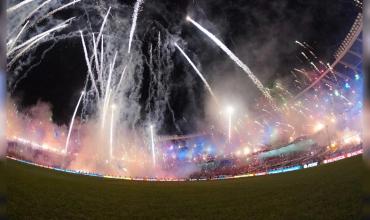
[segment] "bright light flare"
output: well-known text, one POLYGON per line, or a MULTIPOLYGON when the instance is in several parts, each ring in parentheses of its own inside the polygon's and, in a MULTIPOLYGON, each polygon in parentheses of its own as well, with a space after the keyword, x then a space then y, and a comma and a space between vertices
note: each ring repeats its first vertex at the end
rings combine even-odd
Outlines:
POLYGON ((345 135, 343 139, 343 143, 346 144, 359 144, 361 143, 361 139, 360 135, 356 134, 357 135, 345 135))
POLYGON ((245 147, 243 150, 244 155, 246 155, 250 154, 251 151, 249 147, 245 147))
POLYGON ((235 109, 231 106, 228 106, 226 109, 226 110, 229 115, 233 114, 234 110, 235 109))
POLYGON ((330 145, 331 148, 336 148, 337 147, 337 143, 336 142, 332 142, 330 145))
POLYGON ((325 128, 325 125, 323 123, 319 122, 314 126, 314 131, 315 133, 320 131, 325 128))

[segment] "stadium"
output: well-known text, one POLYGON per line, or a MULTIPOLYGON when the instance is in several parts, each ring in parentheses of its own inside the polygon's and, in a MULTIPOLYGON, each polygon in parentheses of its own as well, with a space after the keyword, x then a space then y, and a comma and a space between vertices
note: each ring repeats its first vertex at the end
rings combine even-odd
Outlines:
POLYGON ((298 62, 288 74, 270 77, 269 81, 263 80, 238 57, 218 36, 212 33, 216 29, 192 10, 180 21, 208 43, 209 50, 218 49, 217 55, 223 54, 241 77, 231 80, 248 80, 247 91, 254 94, 248 101, 240 101, 238 91, 222 87, 231 77, 222 75, 221 83, 203 72, 209 68, 202 68, 201 61, 206 60, 194 46, 198 41, 165 27, 157 16, 157 22, 139 21, 146 16, 153 16, 145 10, 154 10, 151 4, 139 0, 126 7, 118 3, 76 0, 63 2, 23 0, 11 2, 7 10, 9 24, 6 37, 7 49, 8 91, 6 131, 6 149, 9 198, 9 217, 17 219, 120 219, 124 218, 177 219, 281 219, 361 219, 361 180, 365 177, 366 169, 361 160, 363 152, 363 59, 362 42, 363 18, 361 1, 350 1, 352 18, 348 20, 336 50, 331 60, 316 54, 316 48, 303 40, 292 41, 298 62), (71 63, 59 69, 79 72, 81 80, 73 83, 74 89, 60 81, 63 91, 72 90, 68 103, 62 102, 63 106, 72 105, 67 116, 68 124, 55 121, 56 112, 49 103, 38 101, 26 107, 27 95, 22 95, 23 100, 19 101, 20 93, 34 92, 33 96, 40 100, 34 87, 38 78, 29 80, 32 90, 27 90, 27 80, 45 64, 44 71, 55 66, 46 63, 53 50, 73 58, 78 65, 71 63), (195 120, 185 118, 193 105, 201 112, 189 114, 195 120), (66 52, 60 49, 78 45, 76 51, 66 52), (191 79, 171 74, 174 72, 191 75, 191 79), (199 101, 182 101, 177 108, 174 100, 193 100, 199 101), (184 88, 194 93, 180 93, 184 88), (174 95, 173 88, 177 88, 178 95, 174 95))

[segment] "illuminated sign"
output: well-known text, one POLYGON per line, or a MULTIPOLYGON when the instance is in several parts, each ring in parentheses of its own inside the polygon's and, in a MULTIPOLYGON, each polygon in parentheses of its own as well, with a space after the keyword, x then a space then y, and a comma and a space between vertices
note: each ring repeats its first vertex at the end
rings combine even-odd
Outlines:
POLYGON ((343 155, 340 156, 324 160, 323 163, 325 164, 333 162, 344 159, 345 158, 347 158, 343 155))
POLYGON ((304 169, 318 166, 318 162, 312 162, 314 163, 304 164, 303 167, 304 169))
POLYGON ((268 174, 275 174, 280 173, 293 171, 298 170, 302 168, 302 166, 298 165, 296 166, 285 168, 273 170, 268 171, 268 174))
POLYGON ((358 155, 363 153, 363 149, 359 150, 354 152, 348 153, 347 152, 346 157, 350 157, 358 155))

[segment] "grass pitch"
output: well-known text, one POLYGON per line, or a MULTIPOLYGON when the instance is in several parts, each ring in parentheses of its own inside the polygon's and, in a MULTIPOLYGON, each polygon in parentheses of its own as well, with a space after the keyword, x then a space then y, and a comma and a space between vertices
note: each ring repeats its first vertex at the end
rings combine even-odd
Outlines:
POLYGON ((358 156, 330 164, 308 169, 288 173, 265 176, 216 181, 184 182, 143 182, 107 179, 63 173, 36 167, 9 160, 7 162, 7 211, 9 219, 158 219, 347 219, 360 219, 362 206, 362 180, 367 172, 361 157, 358 156))

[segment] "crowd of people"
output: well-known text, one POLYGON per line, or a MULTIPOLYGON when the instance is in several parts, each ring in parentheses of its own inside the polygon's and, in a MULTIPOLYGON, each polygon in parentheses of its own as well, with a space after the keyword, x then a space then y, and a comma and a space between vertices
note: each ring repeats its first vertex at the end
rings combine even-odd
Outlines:
MULTIPOLYGON (((276 170, 286 168, 297 166, 302 166, 306 164, 321 163, 326 160, 357 151, 362 149, 362 144, 349 144, 334 148, 330 146, 321 146, 315 143, 307 146, 304 150, 294 151, 290 151, 283 153, 272 153, 283 148, 273 149, 262 148, 247 155, 239 155, 231 154, 220 156, 215 155, 210 152, 210 154, 186 159, 180 156, 182 150, 178 150, 174 157, 163 161, 160 165, 164 170, 169 171, 185 169, 190 165, 197 168, 185 179, 199 180, 202 179, 212 179, 232 177, 240 175, 266 173, 276 170)), ((62 168, 68 160, 65 160, 64 155, 32 148, 26 145, 14 142, 8 142, 7 155, 10 157, 19 159, 48 167, 58 168, 62 168)))

